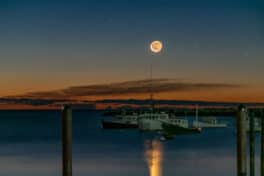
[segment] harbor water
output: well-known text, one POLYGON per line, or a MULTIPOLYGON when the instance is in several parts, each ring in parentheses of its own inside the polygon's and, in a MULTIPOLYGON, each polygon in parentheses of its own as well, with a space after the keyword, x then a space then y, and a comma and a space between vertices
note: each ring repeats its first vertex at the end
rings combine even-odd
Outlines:
MULTIPOLYGON (((156 134, 143 133, 136 130, 124 131, 126 130, 105 130, 101 129, 100 122, 103 117, 101 111, 73 111, 73 176, 85 176, 89 175, 98 176, 132 176, 136 175, 149 176, 175 176, 212 175, 216 176, 229 175, 236 175, 236 138, 235 121, 233 117, 220 117, 220 120, 228 122, 228 127, 221 129, 203 129, 202 133, 198 134, 178 136, 172 140, 160 142, 156 134)), ((61 111, 0 111, 0 175, 9 176, 48 176, 56 176, 61 175, 61 111)), ((256 174, 259 174, 259 153, 260 144, 259 135, 256 135, 256 174)))

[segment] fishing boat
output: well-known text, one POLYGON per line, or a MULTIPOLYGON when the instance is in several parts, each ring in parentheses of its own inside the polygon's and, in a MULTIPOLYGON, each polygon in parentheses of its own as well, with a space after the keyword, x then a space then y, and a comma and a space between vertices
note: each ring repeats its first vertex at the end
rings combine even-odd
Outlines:
POLYGON ((144 113, 140 115, 139 114, 138 123, 139 129, 143 131, 158 131, 163 129, 162 124, 164 123, 168 123, 173 125, 177 125, 186 128, 188 128, 188 120, 175 118, 170 118, 168 113, 162 112, 158 112, 154 113, 150 112, 148 113, 144 113))
POLYGON ((179 127, 179 129, 190 129, 188 120, 179 118, 170 118, 166 115, 168 114, 144 114, 144 116, 140 116, 138 122, 139 129, 143 131, 159 131, 164 130, 164 124, 168 125, 175 126, 179 127))
POLYGON ((159 132, 161 135, 160 139, 163 140, 167 140, 172 139, 177 135, 200 133, 202 129, 198 128, 190 128, 189 125, 188 120, 179 118, 172 118, 166 113, 146 113, 144 114, 143 114, 139 117, 138 122, 139 130, 143 131, 154 132, 159 132))

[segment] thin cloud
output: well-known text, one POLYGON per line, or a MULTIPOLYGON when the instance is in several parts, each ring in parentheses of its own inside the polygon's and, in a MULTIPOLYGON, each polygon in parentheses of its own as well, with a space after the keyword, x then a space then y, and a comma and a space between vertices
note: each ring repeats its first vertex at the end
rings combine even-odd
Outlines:
POLYGON ((122 95, 141 94, 145 94, 150 92, 150 86, 155 93, 174 92, 204 90, 209 90, 207 91, 219 89, 237 88, 241 87, 241 85, 221 83, 201 83, 181 82, 177 80, 173 79, 156 79, 150 80, 146 80, 141 80, 121 82, 117 83, 103 84, 99 84, 83 86, 77 86, 69 87, 64 89, 52 91, 38 92, 32 92, 21 96, 21 97, 34 98, 55 98, 59 99, 64 98, 73 98, 95 96, 109 96, 122 95))

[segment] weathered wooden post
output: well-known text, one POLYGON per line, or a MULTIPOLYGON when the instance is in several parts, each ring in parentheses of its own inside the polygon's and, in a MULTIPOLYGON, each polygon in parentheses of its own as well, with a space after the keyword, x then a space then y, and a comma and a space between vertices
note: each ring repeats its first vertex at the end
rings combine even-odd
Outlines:
POLYGON ((65 105, 62 112, 62 170, 63 168, 62 175, 65 176, 72 176, 72 111, 70 106, 69 105, 65 105))
POLYGON ((262 109, 261 113, 260 117, 261 115, 261 176, 264 176, 264 129, 263 131, 264 127, 264 110, 262 109))
POLYGON ((246 159, 246 122, 247 112, 245 106, 241 105, 240 105, 238 109, 237 120, 237 176, 246 176, 246 164, 247 166, 246 159))
POLYGON ((252 109, 249 113, 250 122, 249 127, 250 125, 250 136, 249 134, 250 140, 250 176, 254 176, 255 174, 255 119, 254 121, 255 117, 255 114, 253 110, 252 109))

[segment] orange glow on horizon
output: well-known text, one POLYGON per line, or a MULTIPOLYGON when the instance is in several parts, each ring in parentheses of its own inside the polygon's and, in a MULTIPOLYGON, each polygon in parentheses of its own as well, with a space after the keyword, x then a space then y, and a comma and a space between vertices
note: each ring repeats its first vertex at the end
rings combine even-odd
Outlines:
MULTIPOLYGON (((224 102, 233 102, 250 103, 248 102, 257 103, 264 103, 264 92, 262 87, 254 88, 256 87, 248 87, 244 88, 238 89, 234 88, 224 89, 207 90, 199 90, 179 91, 159 93, 154 93, 154 99, 167 100, 178 100, 197 101, 201 101, 224 102)), ((66 99, 74 101, 93 101, 107 99, 134 99, 145 100, 150 98, 150 95, 146 93, 142 94, 129 94, 119 95, 97 96, 75 97, 58 97, 60 98, 52 97, 34 97, 37 99, 66 99)), ((57 109, 60 107, 47 105, 45 106, 36 106, 20 104, 0 104, 0 110, 13 109, 57 109)), ((97 104, 97 109, 102 109, 111 106, 106 104, 97 104)), ((119 107, 124 106, 119 104, 111 104, 112 107, 119 107)), ((15 91, 15 89, 11 89, 10 92, 15 91)), ((20 97, 13 96, 13 98, 18 98, 20 97)), ((7 95, 2 92, 5 97, 7 95)), ((11 95, 19 95, 14 93, 11 95)), ((50 90, 49 88, 45 90, 50 90)), ((34 88, 35 90, 39 90, 34 88)))

